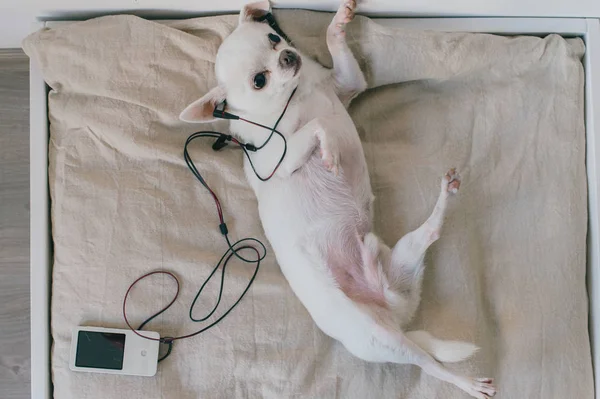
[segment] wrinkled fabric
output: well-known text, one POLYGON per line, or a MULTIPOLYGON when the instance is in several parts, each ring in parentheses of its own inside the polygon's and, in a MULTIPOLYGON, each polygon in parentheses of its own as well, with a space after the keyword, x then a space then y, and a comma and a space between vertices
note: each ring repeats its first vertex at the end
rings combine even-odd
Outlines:
MULTIPOLYGON (((55 398, 143 398, 466 398, 466 394, 410 365, 370 364, 353 357, 339 344, 320 332, 286 283, 270 250, 248 295, 224 321, 196 338, 176 342, 171 356, 160 364, 156 377, 148 378, 70 372, 68 365, 72 329, 79 324, 125 328, 120 306, 129 284, 140 275, 159 268, 176 272, 183 285, 178 302, 146 327, 167 337, 199 329, 186 315, 196 291, 226 249, 211 197, 188 170, 181 154, 188 134, 201 129, 228 130, 224 122, 194 126, 178 121, 180 110, 215 86, 214 61, 219 44, 237 25, 236 15, 157 23, 130 16, 109 16, 38 32, 25 39, 24 50, 38 63, 49 86, 50 157, 49 174, 54 252, 51 311, 52 371, 55 398)), ((425 220, 434 207, 442 174, 456 166, 464 179, 459 195, 451 200, 442 236, 427 253, 422 302, 411 329, 424 329, 441 338, 472 341, 482 348, 472 359, 448 367, 469 375, 495 377, 502 398, 593 398, 585 280, 587 226, 582 41, 551 35, 543 38, 433 32, 386 28, 362 16, 348 26, 347 38, 372 87, 354 101, 349 109, 362 139, 376 197, 375 230, 390 246, 425 220)), ((258 217, 256 200, 242 173, 242 152, 233 150, 212 151, 210 140, 193 143, 190 153, 207 181, 220 197, 232 238, 256 237, 266 242, 258 217)), ((275 13, 283 29, 304 53, 331 67, 323 33, 333 15, 306 11, 282 11, 275 13)), ((147 279, 132 291, 127 313, 135 326, 170 301, 176 288, 168 276, 147 279)), ((227 271, 221 314, 240 294, 253 272, 253 266, 232 261, 227 271)), ((219 289, 215 278, 201 298, 196 318, 212 307, 219 289)))

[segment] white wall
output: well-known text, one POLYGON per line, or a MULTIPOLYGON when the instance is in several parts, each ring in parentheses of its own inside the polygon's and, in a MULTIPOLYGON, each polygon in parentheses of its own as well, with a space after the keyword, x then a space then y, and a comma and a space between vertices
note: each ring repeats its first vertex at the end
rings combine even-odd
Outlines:
MULTIPOLYGON (((21 39, 30 32, 35 21, 40 18, 85 18, 110 12, 131 12, 148 17, 162 15, 169 17, 199 15, 211 12, 232 12, 238 10, 247 0, 0 0, 0 48, 19 47, 21 39)), ((359 13, 404 16, 492 16, 593 17, 600 18, 600 0, 363 0, 359 0, 359 13)), ((334 10, 339 2, 335 0, 273 0, 273 7, 289 8, 298 7, 322 10, 334 10)))

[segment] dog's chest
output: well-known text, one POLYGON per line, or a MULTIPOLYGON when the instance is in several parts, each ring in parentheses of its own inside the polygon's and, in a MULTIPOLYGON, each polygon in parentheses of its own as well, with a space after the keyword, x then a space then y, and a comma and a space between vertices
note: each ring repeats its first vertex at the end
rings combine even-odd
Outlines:
POLYGON ((280 123, 280 131, 288 137, 310 121, 316 118, 335 114, 341 112, 347 112, 333 91, 325 84, 313 86, 313 90, 308 89, 299 96, 290 106, 280 123))
MULTIPOLYGON (((276 128, 287 140, 301 128, 313 119, 326 115, 332 115, 337 112, 346 112, 341 103, 336 97, 332 98, 327 92, 320 88, 309 95, 305 92, 291 103, 276 128), (336 108, 341 106, 341 110, 336 108)), ((286 144, 282 138, 275 134, 261 150, 250 153, 250 157, 257 173, 262 177, 267 177, 277 165, 286 149, 286 144)), ((245 141, 253 144, 258 147, 262 146, 271 134, 271 130, 239 122, 231 129, 245 141)), ((266 126, 274 126, 280 114, 274 114, 256 121, 266 126)), ((255 178, 248 176, 252 183, 255 178)))

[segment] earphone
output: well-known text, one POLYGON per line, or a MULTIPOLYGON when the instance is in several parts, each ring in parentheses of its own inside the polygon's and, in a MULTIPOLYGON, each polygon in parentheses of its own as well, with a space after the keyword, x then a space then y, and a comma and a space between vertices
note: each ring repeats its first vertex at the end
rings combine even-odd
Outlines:
POLYGON ((297 86, 290 95, 282 112, 272 128, 249 120, 234 114, 229 113, 225 111, 226 105, 226 100, 216 106, 213 112, 213 116, 217 118, 229 120, 241 120, 248 123, 271 131, 271 133, 263 143, 259 147, 248 143, 243 143, 230 135, 226 135, 218 132, 207 131, 194 133, 207 133, 216 134, 219 136, 211 148, 217 151, 226 146, 228 141, 232 141, 240 146, 244 152, 257 178, 263 182, 268 180, 274 175, 281 164, 287 152, 287 142, 284 136, 276 129, 285 114, 290 103, 297 89, 297 86), (271 173, 265 178, 259 175, 247 151, 255 152, 264 148, 270 141, 275 133, 280 136, 284 143, 284 149, 280 158, 271 173))
POLYGON ((176 293, 170 302, 163 308, 142 322, 136 330, 141 330, 145 325, 172 306, 179 294, 180 286, 179 280, 172 272, 161 270, 150 272, 141 276, 131 284, 124 295, 122 312, 127 325, 134 333, 143 338, 151 340, 156 340, 168 346, 167 352, 157 360, 162 361, 171 354, 174 341, 195 336, 213 327, 226 317, 238 304, 249 289, 257 274, 262 260, 266 257, 267 251, 265 246, 260 240, 251 237, 238 240, 232 244, 228 236, 229 232, 225 222, 222 207, 216 194, 209 186, 196 167, 188 151, 189 144, 194 140, 201 137, 218 139, 212 145, 213 151, 218 151, 225 147, 230 142, 237 144, 243 151, 257 178, 264 182, 272 178, 283 161, 287 151, 287 143, 284 135, 276 129, 284 116, 297 89, 297 86, 291 93, 283 110, 272 128, 249 120, 234 114, 226 112, 226 100, 216 106, 213 112, 215 118, 230 120, 241 120, 248 123, 271 131, 266 140, 259 146, 241 142, 233 136, 214 131, 201 131, 191 134, 186 140, 183 153, 187 166, 197 179, 209 192, 215 203, 219 220, 219 230, 224 237, 228 248, 212 271, 201 286, 190 306, 189 317, 193 322, 200 322, 205 321, 214 314, 220 303, 224 287, 225 270, 230 259, 235 256, 243 262, 256 264, 255 270, 246 287, 235 303, 214 322, 192 333, 174 337, 151 338, 135 330, 128 320, 126 312, 126 303, 130 292, 138 282, 152 275, 165 274, 174 279, 176 283, 176 293), (283 140, 284 149, 280 158, 271 173, 266 177, 260 176, 255 168, 249 153, 259 151, 269 143, 275 133, 283 140), (215 305, 208 314, 200 318, 193 318, 193 309, 202 292, 222 263, 222 269, 218 299, 215 305), (251 260, 238 253, 244 250, 254 250, 257 256, 251 260), (259 250, 251 244, 258 244, 259 250))

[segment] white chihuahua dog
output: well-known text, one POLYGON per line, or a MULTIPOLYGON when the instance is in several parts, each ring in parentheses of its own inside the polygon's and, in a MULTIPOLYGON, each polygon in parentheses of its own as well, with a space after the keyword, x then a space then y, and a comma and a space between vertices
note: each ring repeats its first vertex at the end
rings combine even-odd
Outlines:
MULTIPOLYGON (((424 266, 423 261, 427 248, 439 238, 448 197, 459 190, 460 179, 455 170, 451 170, 441 179, 441 191, 433 213, 422 226, 402 237, 393 248, 388 248, 372 231, 372 212, 373 198, 366 162, 357 131, 346 109, 347 104, 358 94, 366 89, 366 81, 345 39, 345 25, 354 17, 355 1, 350 0, 341 5, 327 31, 327 45, 333 59, 333 69, 327 69, 292 47, 266 23, 260 22, 270 11, 269 1, 248 4, 241 12, 238 27, 219 47, 215 67, 218 86, 186 108, 179 117, 186 122, 209 122, 214 120, 213 112, 216 106, 227 100, 227 112, 272 127, 289 101, 289 107, 277 128, 287 139, 287 153, 272 179, 260 181, 246 159, 245 172, 258 200, 261 222, 285 277, 320 329, 326 334, 339 341, 355 356, 370 362, 389 362, 419 365, 426 373, 455 385, 476 398, 489 398, 497 392, 490 378, 467 378, 447 369, 440 362, 458 362, 471 356, 478 348, 470 343, 438 340, 426 331, 403 331, 418 307, 424 266)), ((277 137, 252 155, 255 169, 264 176, 276 166, 284 149, 284 141, 277 137)), ((264 142, 270 131, 239 120, 231 120, 230 131, 239 139, 257 146, 264 142)))

